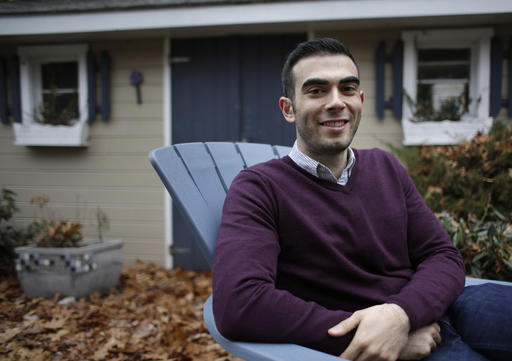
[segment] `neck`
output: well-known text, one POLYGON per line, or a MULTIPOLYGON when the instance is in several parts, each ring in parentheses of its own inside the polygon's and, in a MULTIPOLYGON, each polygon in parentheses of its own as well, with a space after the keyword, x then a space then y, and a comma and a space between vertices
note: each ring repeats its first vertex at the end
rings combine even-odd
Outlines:
POLYGON ((338 153, 333 153, 323 152, 320 154, 314 154, 310 152, 304 151, 298 142, 298 147, 300 151, 329 168, 335 177, 339 178, 346 167, 348 163, 348 148, 338 153))

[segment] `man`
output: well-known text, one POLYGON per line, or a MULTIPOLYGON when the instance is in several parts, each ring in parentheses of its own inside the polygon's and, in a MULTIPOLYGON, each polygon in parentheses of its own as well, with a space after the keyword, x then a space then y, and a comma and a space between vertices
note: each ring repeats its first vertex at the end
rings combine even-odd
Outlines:
POLYGON ((227 196, 215 253, 213 283, 213 307, 218 329, 229 339, 250 341, 296 343, 354 360, 420 359, 429 355, 441 341, 439 321, 464 287, 464 269, 460 255, 435 217, 425 204, 402 166, 391 156, 380 150, 357 150, 349 147, 360 123, 364 92, 360 90, 359 69, 353 56, 342 44, 332 39, 320 39, 300 44, 289 56, 283 70, 283 95, 278 102, 286 121, 296 124, 297 140, 289 156, 257 165, 241 172, 234 180, 227 196))

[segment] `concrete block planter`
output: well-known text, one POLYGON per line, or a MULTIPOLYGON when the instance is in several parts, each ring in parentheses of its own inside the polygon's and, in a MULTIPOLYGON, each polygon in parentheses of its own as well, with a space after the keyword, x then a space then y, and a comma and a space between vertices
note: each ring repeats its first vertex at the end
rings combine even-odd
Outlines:
POLYGON ((110 240, 99 243, 86 242, 84 247, 64 248, 38 247, 29 246, 16 248, 16 265, 19 281, 26 296, 30 298, 40 297, 51 298, 57 293, 62 297, 72 296, 78 298, 85 297, 95 291, 105 293, 117 285, 122 267, 122 250, 123 240, 110 240))

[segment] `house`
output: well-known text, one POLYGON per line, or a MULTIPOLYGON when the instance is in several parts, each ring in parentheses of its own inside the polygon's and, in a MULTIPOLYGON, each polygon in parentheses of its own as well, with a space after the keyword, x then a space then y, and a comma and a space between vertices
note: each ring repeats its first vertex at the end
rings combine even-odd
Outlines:
POLYGON ((280 95, 279 74, 284 57, 297 42, 314 37, 334 37, 345 43, 360 61, 361 85, 366 94, 362 123, 354 145, 361 148, 400 145, 457 143, 481 130, 486 131, 495 119, 511 118, 512 1, 506 0, 359 0, 304 1, 208 0, 16 1, 0 2, 0 160, 0 186, 16 191, 21 212, 17 222, 29 222, 38 210, 29 201, 33 196, 48 195, 53 214, 83 221, 86 235, 95 235, 95 214, 99 206, 111 220, 107 236, 125 240, 124 259, 126 266, 140 259, 171 267, 175 265, 197 268, 204 266, 147 159, 148 150, 168 144, 189 141, 248 141, 292 145, 295 130, 281 119, 276 99, 280 95))

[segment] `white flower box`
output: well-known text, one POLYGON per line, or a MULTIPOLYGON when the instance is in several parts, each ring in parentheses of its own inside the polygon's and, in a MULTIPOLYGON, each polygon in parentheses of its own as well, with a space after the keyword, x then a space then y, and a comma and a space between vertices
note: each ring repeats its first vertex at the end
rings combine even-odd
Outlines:
POLYGON ((72 146, 70 147, 88 146, 89 142, 89 126, 87 122, 83 121, 80 121, 68 126, 64 125, 51 125, 35 123, 23 124, 25 123, 14 123, 15 145, 34 146, 72 146))

